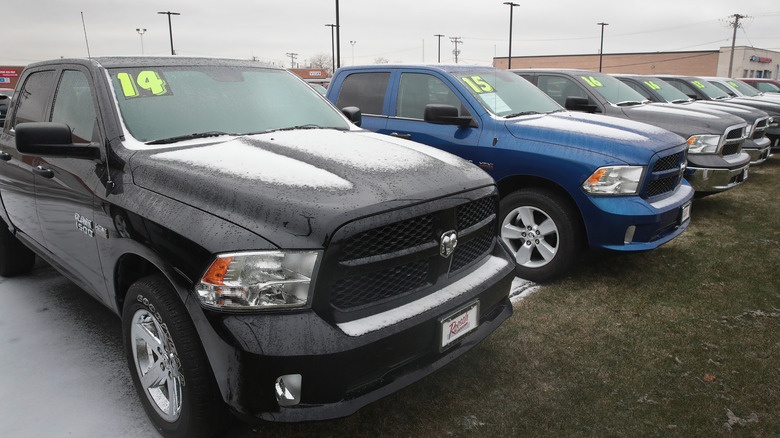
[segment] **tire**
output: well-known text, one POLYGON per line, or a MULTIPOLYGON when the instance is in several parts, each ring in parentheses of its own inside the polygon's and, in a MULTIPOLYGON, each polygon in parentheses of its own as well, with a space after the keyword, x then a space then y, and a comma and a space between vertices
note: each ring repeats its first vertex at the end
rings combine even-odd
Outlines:
POLYGON ((140 279, 130 287, 123 308, 122 321, 124 346, 133 381, 146 413, 160 433, 166 437, 209 437, 226 424, 226 409, 219 395, 200 340, 184 307, 167 281, 157 275, 140 279))
POLYGON ((33 267, 35 263, 35 253, 19 241, 10 231, 4 223, 0 220, 0 276, 7 277, 11 277, 29 272, 33 267))
POLYGON ((545 189, 529 188, 519 190, 504 197, 500 203, 500 236, 515 256, 517 276, 531 281, 540 282, 548 281, 560 276, 570 269, 581 251, 584 234, 577 214, 571 204, 553 192, 545 189))

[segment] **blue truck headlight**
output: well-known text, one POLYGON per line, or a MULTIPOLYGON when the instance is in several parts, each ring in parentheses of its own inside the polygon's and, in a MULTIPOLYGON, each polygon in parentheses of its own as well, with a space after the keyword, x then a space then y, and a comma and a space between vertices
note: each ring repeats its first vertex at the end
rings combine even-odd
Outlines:
POLYGON ((598 168, 583 184, 582 187, 587 193, 597 195, 633 195, 638 193, 639 186, 644 170, 644 166, 609 166, 598 168))
POLYGON ((299 307, 307 305, 311 286, 311 279, 321 251, 284 251, 278 250, 228 254, 218 256, 209 267, 195 288, 201 303, 208 307, 221 309, 244 310, 291 307, 299 307))
POLYGON ((721 136, 717 135, 695 135, 690 137, 687 141, 689 145, 689 154, 712 154, 717 153, 721 140, 721 136))

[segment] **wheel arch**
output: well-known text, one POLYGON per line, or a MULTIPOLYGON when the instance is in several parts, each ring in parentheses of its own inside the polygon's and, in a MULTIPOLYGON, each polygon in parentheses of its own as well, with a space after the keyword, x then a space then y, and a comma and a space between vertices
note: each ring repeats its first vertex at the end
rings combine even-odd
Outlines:
POLYGON ((555 182, 541 177, 529 175, 514 175, 505 178, 497 182, 500 197, 502 198, 511 193, 523 188, 538 188, 547 190, 553 193, 569 205, 568 206, 577 216, 577 226, 583 238, 582 244, 587 246, 589 242, 589 238, 587 228, 584 223, 583 215, 577 203, 566 189, 555 182))

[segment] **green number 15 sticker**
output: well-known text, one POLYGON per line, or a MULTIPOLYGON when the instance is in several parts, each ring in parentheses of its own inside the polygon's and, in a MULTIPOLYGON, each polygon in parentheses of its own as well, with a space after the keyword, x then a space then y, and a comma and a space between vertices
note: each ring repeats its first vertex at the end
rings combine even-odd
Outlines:
POLYGON ((488 93, 495 91, 493 87, 482 78, 479 76, 473 76, 469 77, 461 77, 461 80, 469 86, 475 92, 479 94, 487 92, 488 93))
POLYGON ((168 94, 172 94, 168 89, 167 84, 162 75, 158 72, 147 70, 138 72, 134 77, 133 73, 122 72, 117 74, 116 76, 120 83, 123 94, 127 98, 131 98, 150 95, 159 96, 168 94))

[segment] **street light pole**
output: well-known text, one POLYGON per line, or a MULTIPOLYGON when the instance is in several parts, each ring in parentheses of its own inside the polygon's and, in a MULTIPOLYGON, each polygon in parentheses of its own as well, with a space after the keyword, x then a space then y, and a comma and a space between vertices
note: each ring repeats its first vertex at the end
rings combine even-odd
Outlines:
POLYGON ((171 19, 171 15, 180 15, 182 14, 175 12, 168 11, 164 12, 158 12, 158 14, 167 15, 168 17, 169 30, 170 38, 171 51, 171 55, 175 55, 175 52, 173 42, 172 30, 171 19))
POLYGON ((341 65, 340 52, 340 28, 339 5, 339 0, 335 0, 336 16, 336 65, 339 69, 341 65))
POLYGON ((357 42, 358 41, 350 41, 350 43, 352 47, 352 63, 353 67, 355 65, 354 56, 354 47, 357 42))
POLYGON ((505 2, 502 4, 510 6, 510 18, 509 41, 509 50, 508 65, 508 69, 511 69, 512 53, 512 38, 513 16, 513 11, 514 7, 517 7, 521 5, 511 2, 505 2))
POLYGON ((608 23, 602 22, 596 24, 601 26, 601 38, 599 54, 599 72, 602 72, 603 49, 604 33, 604 27, 609 24, 608 23))
POLYGON ((334 24, 327 24, 324 26, 332 28, 331 29, 332 50, 332 68, 335 73, 336 68, 335 51, 334 32, 334 28, 337 26, 334 24))
POLYGON ((137 33, 140 35, 141 42, 142 56, 144 53, 143 37, 144 33, 148 30, 145 28, 136 28, 137 33))
POLYGON ((433 35, 438 38, 438 63, 441 63, 441 38, 445 36, 441 34, 439 34, 433 35))

